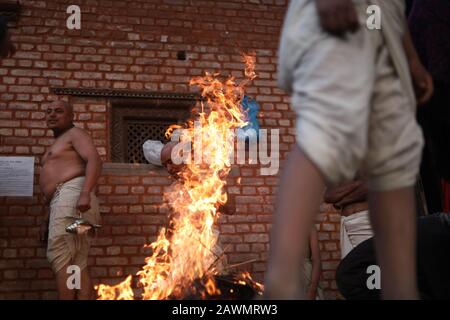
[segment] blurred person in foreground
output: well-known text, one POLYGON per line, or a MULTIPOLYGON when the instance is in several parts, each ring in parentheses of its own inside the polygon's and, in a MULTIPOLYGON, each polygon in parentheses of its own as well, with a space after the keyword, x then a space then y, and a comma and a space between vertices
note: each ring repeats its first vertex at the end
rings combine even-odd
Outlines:
POLYGON ((297 142, 286 161, 276 202, 268 265, 265 280, 265 297, 269 299, 295 299, 304 297, 298 266, 304 258, 309 234, 322 199, 325 186, 333 186, 354 179, 358 170, 368 177, 370 216, 375 236, 377 256, 382 272, 382 289, 384 299, 418 299, 418 293, 415 278, 415 200, 414 187, 419 169, 423 140, 422 132, 415 119, 416 103, 425 103, 433 93, 432 79, 421 64, 413 46, 405 22, 403 1, 295 0, 290 2, 280 43, 278 79, 280 86, 290 92, 292 107, 297 114, 296 133, 297 142), (377 4, 383 13, 381 30, 370 30, 366 27, 367 9, 370 4, 377 4))

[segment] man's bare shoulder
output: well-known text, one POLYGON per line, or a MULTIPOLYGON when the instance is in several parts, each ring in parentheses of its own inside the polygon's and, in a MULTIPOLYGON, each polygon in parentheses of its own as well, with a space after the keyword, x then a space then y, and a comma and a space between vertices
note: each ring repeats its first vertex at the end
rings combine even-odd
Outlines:
POLYGON ((71 139, 87 139, 91 140, 91 136, 83 129, 78 127, 74 127, 70 130, 69 134, 71 139))

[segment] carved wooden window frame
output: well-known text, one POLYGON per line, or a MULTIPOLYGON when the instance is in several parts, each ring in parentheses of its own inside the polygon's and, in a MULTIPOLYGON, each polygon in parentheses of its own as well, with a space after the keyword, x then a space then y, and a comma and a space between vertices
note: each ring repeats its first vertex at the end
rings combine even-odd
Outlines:
MULTIPOLYGON (((110 137, 110 157, 112 162, 119 163, 136 163, 129 158, 128 149, 129 139, 128 134, 128 125, 131 121, 135 123, 140 122, 144 123, 148 121, 149 125, 155 122, 161 122, 166 125, 173 124, 183 124, 188 119, 197 100, 193 99, 176 99, 166 98, 164 99, 114 99, 110 100, 111 114, 110 137)), ((147 163, 138 161, 137 163, 147 163)))

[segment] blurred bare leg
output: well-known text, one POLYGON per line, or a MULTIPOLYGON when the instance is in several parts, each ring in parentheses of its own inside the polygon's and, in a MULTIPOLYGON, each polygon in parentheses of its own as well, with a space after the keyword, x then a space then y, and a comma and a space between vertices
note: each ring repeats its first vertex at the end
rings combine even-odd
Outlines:
POLYGON ((59 300, 75 300, 75 295, 76 293, 74 289, 69 289, 69 288, 67 284, 67 279, 71 275, 67 273, 67 269, 68 265, 65 265, 64 267, 59 270, 56 274, 56 281, 58 293, 58 296, 59 300))
POLYGON ((304 298, 301 280, 301 264, 305 257, 309 242, 309 235, 323 197, 325 183, 321 174, 314 164, 310 161, 296 144, 291 152, 285 164, 277 196, 273 228, 271 234, 270 254, 265 283, 266 299, 293 299, 304 298))
POLYGON ((375 242, 377 257, 381 271, 381 286, 382 294, 384 299, 418 299, 418 295, 416 279, 416 228, 415 197, 413 188, 403 188, 398 190, 383 192, 371 192, 369 197, 370 201, 370 213, 372 225, 375 233, 375 242))
POLYGON ((78 291, 78 300, 89 300, 93 299, 93 295, 92 284, 89 273, 88 269, 86 266, 81 272, 81 287, 78 291))

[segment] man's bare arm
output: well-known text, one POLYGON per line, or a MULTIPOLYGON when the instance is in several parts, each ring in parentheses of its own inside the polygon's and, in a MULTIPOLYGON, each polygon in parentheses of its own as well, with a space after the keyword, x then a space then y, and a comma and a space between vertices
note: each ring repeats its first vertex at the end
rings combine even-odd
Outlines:
POLYGON ((83 187, 78 204, 78 209, 83 212, 89 210, 90 206, 90 193, 94 188, 97 183, 99 177, 101 173, 102 166, 102 162, 90 136, 87 133, 80 129, 76 128, 72 134, 72 143, 76 151, 80 156, 86 163, 85 175, 85 179, 83 187))

